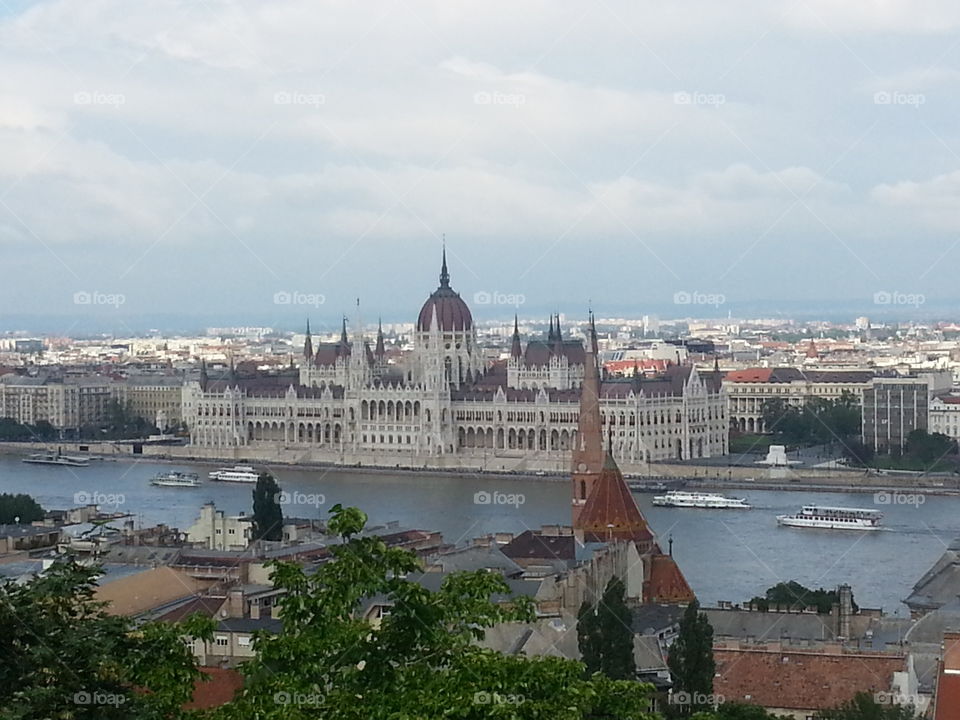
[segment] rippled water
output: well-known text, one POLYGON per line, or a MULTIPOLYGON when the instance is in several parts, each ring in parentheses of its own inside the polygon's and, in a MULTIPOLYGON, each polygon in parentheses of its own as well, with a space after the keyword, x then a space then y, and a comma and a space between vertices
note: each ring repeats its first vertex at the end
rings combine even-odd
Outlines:
MULTIPOLYGON (((849 581, 859 605, 906 613, 900 603, 915 582, 943 552, 947 544, 960 533, 960 497, 927 496, 922 505, 874 505, 873 494, 759 491, 727 492, 747 498, 754 507, 751 511, 678 509, 650 506, 651 495, 635 495, 666 551, 668 536, 674 539, 674 555, 702 602, 713 604, 720 600, 744 601, 779 581, 794 579, 810 587, 830 587, 849 581), (884 531, 867 533, 779 528, 774 516, 794 511, 808 503, 880 508, 885 514, 884 531)), ((454 543, 493 531, 520 531, 546 524, 569 523, 568 485, 562 482, 407 474, 391 475, 280 467, 274 470, 283 489, 299 504, 285 507, 286 516, 322 517, 334 503, 359 506, 375 524, 397 519, 404 526, 442 531, 447 542, 454 543), (475 504, 475 494, 482 491, 519 497, 493 496, 516 504, 475 504)), ((67 508, 98 494, 98 501, 122 501, 118 509, 135 514, 145 525, 161 522, 184 529, 193 523, 203 502, 212 501, 228 513, 251 512, 252 486, 204 481, 197 489, 156 488, 148 482, 157 472, 177 469, 197 471, 203 479, 212 467, 134 462, 97 461, 85 468, 27 465, 10 456, 0 459, 0 492, 29 492, 46 508, 67 508)))

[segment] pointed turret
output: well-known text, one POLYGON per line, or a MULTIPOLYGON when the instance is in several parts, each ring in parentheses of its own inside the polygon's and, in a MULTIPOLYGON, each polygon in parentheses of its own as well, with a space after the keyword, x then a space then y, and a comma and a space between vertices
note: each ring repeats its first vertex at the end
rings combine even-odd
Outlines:
POLYGON ((554 342, 552 350, 554 355, 559 357, 563 355, 563 344, 560 326, 560 318, 558 313, 556 316, 556 328, 554 332, 554 342))
POLYGON ((574 525, 576 528, 577 518, 603 468, 604 458, 600 409, 600 379, 597 361, 594 332, 590 331, 585 350, 584 380, 581 389, 577 436, 572 455, 572 508, 574 525))
POLYGON ((547 342, 550 343, 554 342, 555 338, 554 317, 551 313, 550 317, 550 321, 549 328, 547 336, 547 342))
POLYGON ((205 360, 201 360, 200 377, 200 384, 201 390, 206 391, 207 387, 209 381, 207 368, 205 360))
POLYGON ((560 318, 560 314, 558 312, 556 315, 556 334, 557 340, 562 342, 563 338, 562 339, 562 334, 560 318))
POLYGON ((303 351, 304 359, 309 362, 313 357, 314 354, 309 319, 307 319, 306 326, 306 334, 303 351))
POLYGON ((342 320, 342 325, 340 341, 341 345, 345 347, 349 347, 349 341, 347 333, 347 319, 346 315, 343 315, 342 320))
POLYGON ((611 429, 601 471, 578 517, 574 522, 574 529, 584 542, 608 542, 616 540, 633 541, 641 554, 655 548, 654 537, 627 485, 613 455, 611 429))
POLYGON ((378 329, 375 352, 375 356, 378 360, 382 360, 385 355, 385 347, 382 326, 382 319, 378 318, 378 329))
POLYGON ((442 252, 442 263, 440 277, 440 288, 449 288, 450 278, 448 270, 445 248, 445 239, 444 242, 442 252))
POLYGON ((518 359, 522 357, 522 349, 518 326, 518 317, 515 313, 515 321, 512 342, 511 353, 511 357, 518 359))

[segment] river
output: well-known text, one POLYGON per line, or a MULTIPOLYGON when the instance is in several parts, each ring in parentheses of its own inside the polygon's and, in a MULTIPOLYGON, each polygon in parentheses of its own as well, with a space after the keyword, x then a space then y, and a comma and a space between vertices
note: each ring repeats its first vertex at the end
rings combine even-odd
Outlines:
MULTIPOLYGON (((704 510, 652 507, 650 494, 634 495, 665 550, 672 536, 674 556, 703 604, 712 604, 722 600, 742 602, 780 581, 793 579, 807 586, 831 588, 842 582, 851 583, 857 604, 906 614, 902 599, 960 531, 960 497, 927 495, 912 503, 876 504, 873 494, 750 490, 726 493, 747 498, 754 510, 704 510), (820 531, 777 527, 775 515, 793 512, 806 503, 878 508, 885 513, 884 529, 878 532, 820 531)), ((566 482, 410 473, 380 474, 324 469, 277 467, 274 473, 292 503, 284 508, 286 516, 323 517, 334 503, 361 507, 374 525, 397 519, 402 526, 442 531, 446 543, 458 543, 494 531, 518 532, 546 524, 569 523, 568 486, 566 482)), ((141 524, 164 523, 185 530, 193 523, 203 502, 212 501, 227 513, 251 512, 252 486, 205 481, 210 466, 173 465, 139 461, 93 461, 89 467, 75 468, 22 464, 17 457, 0 457, 0 492, 30 493, 47 509, 67 508, 93 500, 106 510, 132 513, 141 524), (198 471, 204 484, 196 489, 159 488, 148 484, 153 475, 173 469, 198 471)))

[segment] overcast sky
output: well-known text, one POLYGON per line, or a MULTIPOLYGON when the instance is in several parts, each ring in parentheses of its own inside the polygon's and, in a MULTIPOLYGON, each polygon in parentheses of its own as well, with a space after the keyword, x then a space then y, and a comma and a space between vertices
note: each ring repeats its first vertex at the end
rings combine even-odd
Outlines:
POLYGON ((365 315, 412 321, 437 279, 442 234, 446 235, 453 284, 480 315, 583 310, 590 300, 598 312, 708 314, 745 305, 851 307, 878 312, 954 307, 960 251, 960 3, 924 0, 593 2, 267 2, 79 0, 30 3, 5 1, 0 4, 0 315, 134 316, 161 312, 208 317, 332 321, 361 297, 365 315))

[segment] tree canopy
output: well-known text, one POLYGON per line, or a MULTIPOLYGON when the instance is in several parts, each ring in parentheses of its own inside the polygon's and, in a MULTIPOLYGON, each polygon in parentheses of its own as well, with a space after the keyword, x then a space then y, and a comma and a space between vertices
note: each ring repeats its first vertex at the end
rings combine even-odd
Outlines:
MULTIPOLYGON (((832 610, 834 605, 839 602, 839 595, 837 590, 828 590, 821 588, 815 590, 807 588, 794 580, 779 583, 767 589, 764 596, 756 596, 751 601, 758 610, 767 611, 772 608, 780 607, 784 609, 800 610, 810 607, 816 607, 818 614, 829 614, 832 610)), ((853 606, 856 611, 857 606, 854 601, 853 606)))
POLYGON ((5 659, 0 669, 0 718, 23 720, 58 718, 74 720, 176 720, 184 715, 180 707, 190 698, 195 680, 200 676, 191 652, 182 641, 182 635, 211 638, 212 623, 194 616, 181 624, 146 623, 135 627, 130 619, 106 613, 104 604, 93 601, 95 579, 102 571, 67 560, 55 563, 43 574, 23 584, 7 582, 0 586, 0 655, 5 659))
POLYGON ((261 473, 252 492, 253 498, 253 517, 252 540, 280 541, 283 537, 283 516, 281 502, 281 490, 273 475, 266 473, 261 473))
POLYGON ((920 716, 912 706, 880 702, 872 695, 868 693, 862 692, 856 694, 854 698, 836 708, 820 712, 815 715, 816 720, 914 720, 920 716))
POLYGON ((597 604, 584 603, 578 615, 578 640, 580 652, 588 674, 599 672, 612 679, 633 679, 636 672, 633 644, 632 615, 625 601, 625 586, 619 578, 613 577, 608 583, 602 596, 597 604))
POLYGON ((42 520, 45 515, 44 509, 29 495, 20 493, 19 494, 1 493, 0 498, 0 524, 28 524, 38 520, 42 520))
POLYGON ((599 674, 584 679, 583 664, 561 658, 505 655, 476 645, 487 629, 500 622, 535 620, 530 600, 523 597, 498 603, 490 599, 510 592, 502 575, 483 571, 454 573, 446 577, 436 593, 406 577, 420 568, 416 555, 405 549, 388 547, 380 538, 360 535, 367 520, 361 510, 334 506, 329 529, 342 537, 342 543, 331 547, 332 559, 310 575, 299 566, 278 562, 273 571, 273 585, 286 591, 280 607, 282 629, 276 635, 258 635, 255 640, 256 657, 241 667, 247 681, 241 695, 217 714, 223 720, 322 718, 326 720, 359 720, 431 718, 474 719, 500 717, 563 720, 616 717, 621 720, 649 720, 650 686, 635 682, 611 680, 599 674), (372 600, 389 605, 390 611, 377 622, 366 619, 360 609, 372 600))
POLYGON ((678 708, 683 715, 708 705, 712 696, 716 666, 713 654, 713 631, 706 614, 700 611, 699 603, 694 599, 686 608, 680 623, 678 635, 669 649, 668 664, 673 680, 675 693, 683 693, 688 702, 678 708))

